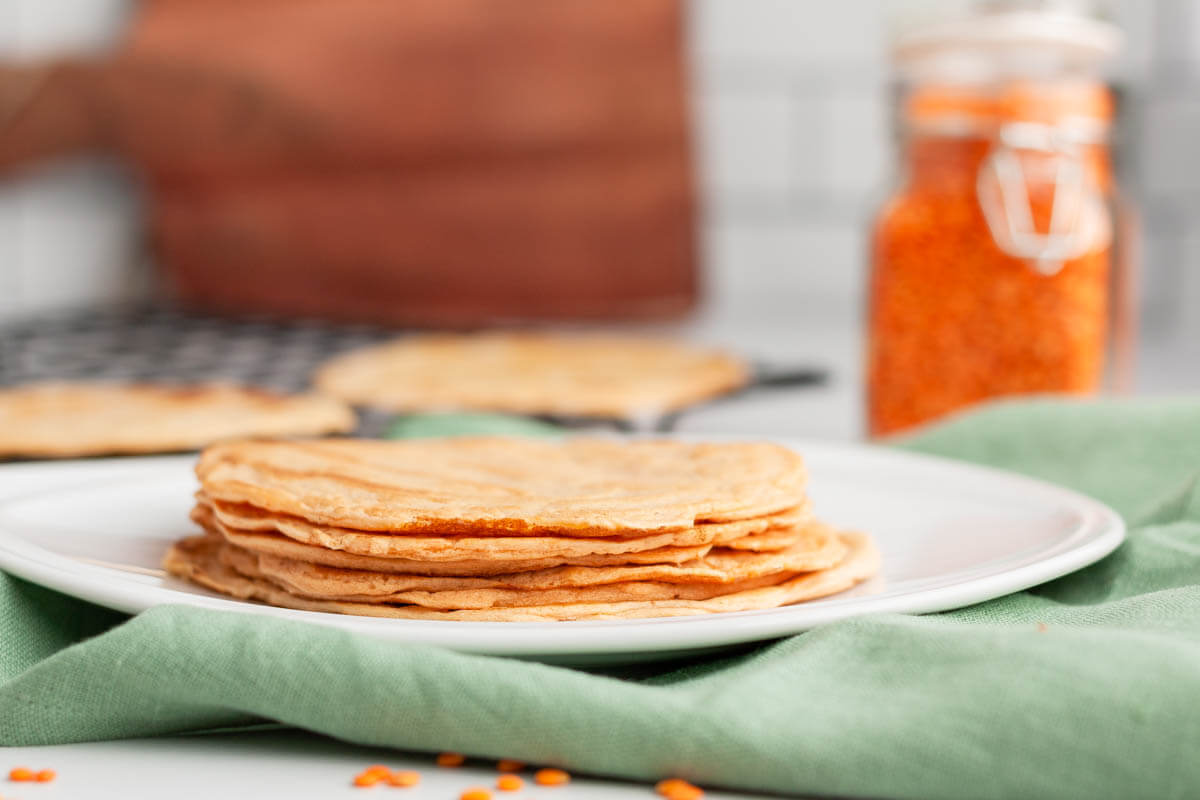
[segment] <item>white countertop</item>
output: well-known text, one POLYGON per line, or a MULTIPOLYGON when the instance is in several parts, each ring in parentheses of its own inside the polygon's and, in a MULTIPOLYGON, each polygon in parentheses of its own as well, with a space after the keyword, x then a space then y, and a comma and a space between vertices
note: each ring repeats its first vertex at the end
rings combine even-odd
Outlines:
MULTIPOLYGON (((129 800, 133 798, 170 798, 174 800, 223 800, 246 797, 264 800, 308 798, 360 800, 376 797, 421 800, 456 800, 467 788, 489 788, 499 800, 650 800, 657 797, 651 785, 600 780, 574 774, 568 786, 543 787, 533 784, 531 767, 521 773, 526 786, 518 792, 495 792, 495 763, 475 760, 459 768, 439 768, 430 756, 357 746, 299 731, 262 732, 163 738, 42 747, 5 748, 3 774, 16 765, 57 770, 58 776, 52 783, 12 783, 0 778, 0 797, 4 800, 129 800), (352 786, 353 776, 374 763, 421 773, 420 785, 403 789, 380 786, 365 789, 352 786)), ((732 800, 758 796, 707 790, 708 800, 732 800)))

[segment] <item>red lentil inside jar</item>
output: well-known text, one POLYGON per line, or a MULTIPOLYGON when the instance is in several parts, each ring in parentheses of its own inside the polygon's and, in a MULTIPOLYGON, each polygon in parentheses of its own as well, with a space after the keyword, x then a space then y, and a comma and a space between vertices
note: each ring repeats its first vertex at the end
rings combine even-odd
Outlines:
POLYGON ((905 185, 880 211, 873 233, 868 374, 870 431, 874 436, 899 431, 991 397, 1020 394, 1094 392, 1102 383, 1109 331, 1113 228, 1107 199, 1113 183, 1104 136, 1111 113, 1109 93, 1101 83, 1073 82, 1041 85, 1019 84, 975 90, 929 86, 912 91, 903 110, 908 131, 904 145, 905 185))

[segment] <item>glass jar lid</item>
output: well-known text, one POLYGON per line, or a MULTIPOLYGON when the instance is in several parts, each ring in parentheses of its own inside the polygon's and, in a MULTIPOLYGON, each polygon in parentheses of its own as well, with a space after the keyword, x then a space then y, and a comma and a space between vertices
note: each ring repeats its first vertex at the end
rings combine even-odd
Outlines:
POLYGON ((893 59, 905 77, 919 82, 928 80, 974 83, 1024 78, 1041 79, 1094 73, 1122 47, 1123 35, 1119 28, 1081 12, 1077 3, 1050 3, 1004 2, 985 4, 973 13, 921 26, 897 37, 892 50, 893 59))

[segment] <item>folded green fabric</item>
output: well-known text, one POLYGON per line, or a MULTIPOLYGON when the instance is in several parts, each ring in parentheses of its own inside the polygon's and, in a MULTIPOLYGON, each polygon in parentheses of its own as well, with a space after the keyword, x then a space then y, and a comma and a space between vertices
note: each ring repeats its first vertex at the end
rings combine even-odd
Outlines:
POLYGON ((583 771, 642 779, 679 775, 704 784, 782 792, 903 798, 1200 797, 1200 409, 1198 402, 1083 403, 1048 402, 1003 404, 926 431, 898 446, 1015 469, 1089 492, 1119 508, 1131 525, 1130 541, 1101 564, 1039 588, 955 612, 921 617, 890 615, 845 621, 724 659, 711 659, 636 677, 606 675, 386 642, 301 623, 180 607, 160 607, 129 620, 0 574, 0 745, 26 745, 170 733, 272 720, 368 744, 555 763, 583 771))
POLYGON ((400 416, 393 419, 385 429, 384 438, 398 439, 413 438, 424 438, 461 435, 492 435, 538 437, 552 437, 562 435, 564 429, 559 426, 532 418, 492 413, 463 413, 425 413, 400 416))

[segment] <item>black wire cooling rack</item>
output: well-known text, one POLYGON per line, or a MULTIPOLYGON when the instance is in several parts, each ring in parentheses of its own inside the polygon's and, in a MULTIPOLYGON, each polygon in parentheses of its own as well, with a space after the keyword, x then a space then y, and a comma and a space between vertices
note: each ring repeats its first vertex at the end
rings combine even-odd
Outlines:
MULTIPOLYGON (((402 331, 378 326, 255 318, 227 318, 162 307, 132 308, 62 312, 0 324, 0 386, 51 380, 147 381, 175 383, 227 381, 292 393, 307 388, 314 368, 334 355, 396 336, 402 331)), ((826 371, 817 367, 781 368, 758 364, 748 390, 818 385, 827 379, 826 371)), ((552 420, 575 427, 591 427, 599 423, 627 430, 670 430, 684 411, 650 419, 628 420, 552 420)), ((382 425, 379 415, 364 415, 360 435, 376 434, 382 425)))
POLYGON ((310 321, 285 321, 251 318, 222 318, 166 308, 140 308, 132 309, 79 311, 40 316, 0 325, 0 386, 47 380, 155 381, 174 382, 228 381, 293 392, 307 387, 314 368, 330 356, 392 337, 397 331, 365 325, 340 325, 310 321))

